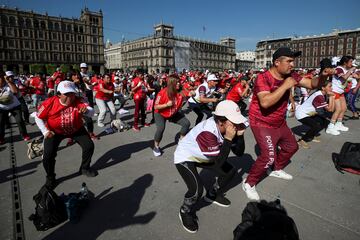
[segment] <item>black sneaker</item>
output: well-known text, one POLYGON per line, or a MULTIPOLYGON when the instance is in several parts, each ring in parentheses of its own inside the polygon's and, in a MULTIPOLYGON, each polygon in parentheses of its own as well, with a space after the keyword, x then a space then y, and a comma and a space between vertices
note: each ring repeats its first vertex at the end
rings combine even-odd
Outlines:
POLYGON ((82 169, 80 170, 81 174, 86 176, 89 177, 94 177, 98 175, 98 171, 94 169, 90 168, 86 169, 82 169))
POLYGON ((215 196, 213 196, 208 193, 207 193, 204 198, 205 201, 210 203, 214 203, 219 206, 224 207, 229 207, 231 205, 231 201, 226 198, 223 194, 218 194, 215 196))
POLYGON ((196 216, 194 214, 186 212, 183 212, 181 209, 179 212, 179 217, 183 226, 184 229, 190 233, 196 233, 198 230, 198 225, 196 216))

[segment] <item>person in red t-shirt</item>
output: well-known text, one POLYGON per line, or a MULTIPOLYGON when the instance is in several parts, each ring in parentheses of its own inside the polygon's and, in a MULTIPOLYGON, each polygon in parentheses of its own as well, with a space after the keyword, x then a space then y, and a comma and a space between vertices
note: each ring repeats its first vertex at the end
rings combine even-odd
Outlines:
POLYGON ((243 99, 246 95, 247 94, 249 89, 249 85, 248 85, 245 77, 242 77, 239 83, 238 83, 234 86, 231 89, 228 93, 226 98, 227 100, 231 100, 238 104, 238 105, 243 115, 245 111, 247 106, 243 99))
POLYGON ((68 138, 72 138, 82 147, 82 162, 79 172, 89 177, 95 177, 98 173, 96 170, 90 167, 91 160, 94 150, 94 144, 85 128, 84 127, 82 119, 84 115, 91 117, 94 113, 93 109, 80 98, 76 97, 76 88, 74 83, 70 81, 62 81, 59 85, 57 90, 60 94, 49 98, 40 105, 36 116, 35 117, 35 121, 44 136, 44 141, 43 145, 44 149, 43 158, 43 163, 47 176, 46 185, 52 189, 56 187, 55 170, 55 158, 57 153, 58 147, 63 139, 68 138))
POLYGON ((105 127, 104 123, 103 123, 106 115, 106 111, 108 107, 110 111, 110 117, 113 121, 116 117, 116 110, 113 101, 112 101, 114 93, 114 86, 112 82, 111 81, 111 77, 109 74, 105 74, 103 80, 99 84, 98 90, 95 96, 95 100, 100 112, 99 113, 97 122, 99 127, 105 127))
POLYGON ((133 130, 137 132, 141 130, 140 129, 138 125, 139 119, 139 113, 141 113, 141 124, 145 127, 149 127, 150 125, 151 124, 145 122, 146 120, 145 107, 146 93, 148 89, 148 84, 144 81, 144 77, 143 72, 139 71, 136 76, 133 80, 131 84, 134 102, 135 103, 134 120, 133 130))
POLYGON ((189 120, 185 116, 180 110, 183 102, 183 98, 181 94, 177 90, 177 83, 179 80, 178 76, 173 75, 167 78, 167 87, 163 88, 157 95, 154 106, 155 112, 154 116, 157 129, 154 138, 154 145, 153 152, 155 156, 161 156, 161 151, 159 145, 163 135, 165 129, 165 125, 167 120, 174 123, 181 125, 180 138, 184 137, 189 130, 190 124, 189 120))
POLYGON ((41 101, 45 100, 45 90, 46 86, 45 82, 38 73, 36 76, 31 79, 30 82, 30 86, 33 90, 32 99, 33 101, 32 105, 36 110, 40 102, 41 101))
POLYGON ((292 52, 289 48, 283 47, 275 51, 273 55, 273 65, 269 70, 258 75, 254 85, 253 97, 249 108, 250 125, 256 141, 261 153, 251 168, 248 176, 243 182, 242 187, 249 199, 254 200, 259 200, 259 196, 255 187, 267 170, 270 176, 285 179, 290 181, 293 177, 282 169, 288 164, 290 159, 298 149, 298 145, 296 139, 287 125, 285 117, 291 88, 297 86, 308 88, 316 88, 323 83, 329 73, 327 68, 323 71, 319 78, 310 79, 301 77, 300 75, 293 73, 295 57, 300 56, 301 52, 292 52))

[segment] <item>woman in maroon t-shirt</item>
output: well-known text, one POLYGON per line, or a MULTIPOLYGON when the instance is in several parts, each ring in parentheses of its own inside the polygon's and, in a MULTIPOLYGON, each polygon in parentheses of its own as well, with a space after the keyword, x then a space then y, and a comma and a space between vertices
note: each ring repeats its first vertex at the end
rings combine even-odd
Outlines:
POLYGON ((95 98, 96 103, 99 109, 100 113, 99 113, 97 122, 99 127, 104 127, 104 121, 106 113, 106 109, 109 107, 111 120, 114 120, 116 116, 116 112, 114 104, 112 101, 114 92, 114 86, 112 82, 111 83, 111 78, 109 74, 105 74, 103 80, 99 82, 99 86, 95 98))

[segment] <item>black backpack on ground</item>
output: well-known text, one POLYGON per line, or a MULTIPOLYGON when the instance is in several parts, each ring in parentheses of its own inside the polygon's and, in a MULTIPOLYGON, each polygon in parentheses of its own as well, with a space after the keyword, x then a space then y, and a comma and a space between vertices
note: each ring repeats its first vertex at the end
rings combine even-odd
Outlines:
POLYGON ((346 171, 351 173, 358 174, 360 175, 360 143, 356 143, 346 142, 343 145, 339 154, 335 153, 332 154, 332 159, 334 163, 335 167, 339 172, 344 173, 341 171, 346 171))
POLYGON ((36 204, 35 210, 35 214, 33 214, 28 218, 33 222, 35 226, 38 231, 44 231, 57 225, 67 220, 67 214, 64 202, 54 191, 50 189, 46 186, 43 186, 40 190, 38 194, 36 194, 33 198, 36 204))
POLYGON ((234 236, 234 240, 299 240, 298 230, 295 223, 292 218, 288 216, 286 211, 284 207, 280 205, 280 199, 269 203, 263 200, 260 202, 249 202, 245 208, 242 214, 242 222, 237 226, 233 232, 234 236))

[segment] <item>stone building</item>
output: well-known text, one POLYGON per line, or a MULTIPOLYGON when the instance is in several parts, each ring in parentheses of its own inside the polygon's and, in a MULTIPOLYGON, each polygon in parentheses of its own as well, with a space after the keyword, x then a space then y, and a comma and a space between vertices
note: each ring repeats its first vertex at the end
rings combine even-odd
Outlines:
POLYGON ((171 72, 176 71, 180 71, 184 69, 194 69, 216 71, 227 69, 235 69, 235 39, 229 38, 225 38, 221 39, 220 43, 198 40, 186 37, 174 35, 174 27, 170 25, 162 24, 154 26, 154 34, 150 36, 130 41, 123 42, 121 45, 121 61, 122 69, 127 70, 132 70, 141 68, 151 72, 159 72, 166 71, 171 72))
POLYGON ((104 52, 103 29, 103 15, 101 11, 97 12, 90 11, 86 8, 82 10, 79 19, 50 16, 47 14, 41 14, 30 11, 22 11, 16 8, 0 7, 0 67, 4 70, 13 70, 20 73, 29 71, 29 64, 78 64, 85 61, 88 65, 90 71, 100 72, 104 72, 104 52))
POLYGON ((258 68, 267 68, 271 66, 272 56, 273 52, 278 48, 285 45, 295 51, 302 51, 302 55, 296 59, 295 64, 296 68, 318 68, 320 61, 324 58, 330 58, 336 56, 340 56, 349 55, 355 57, 359 63, 360 59, 360 28, 352 30, 334 30, 333 33, 302 37, 286 38, 268 40, 264 40, 257 43, 255 66, 258 68))

